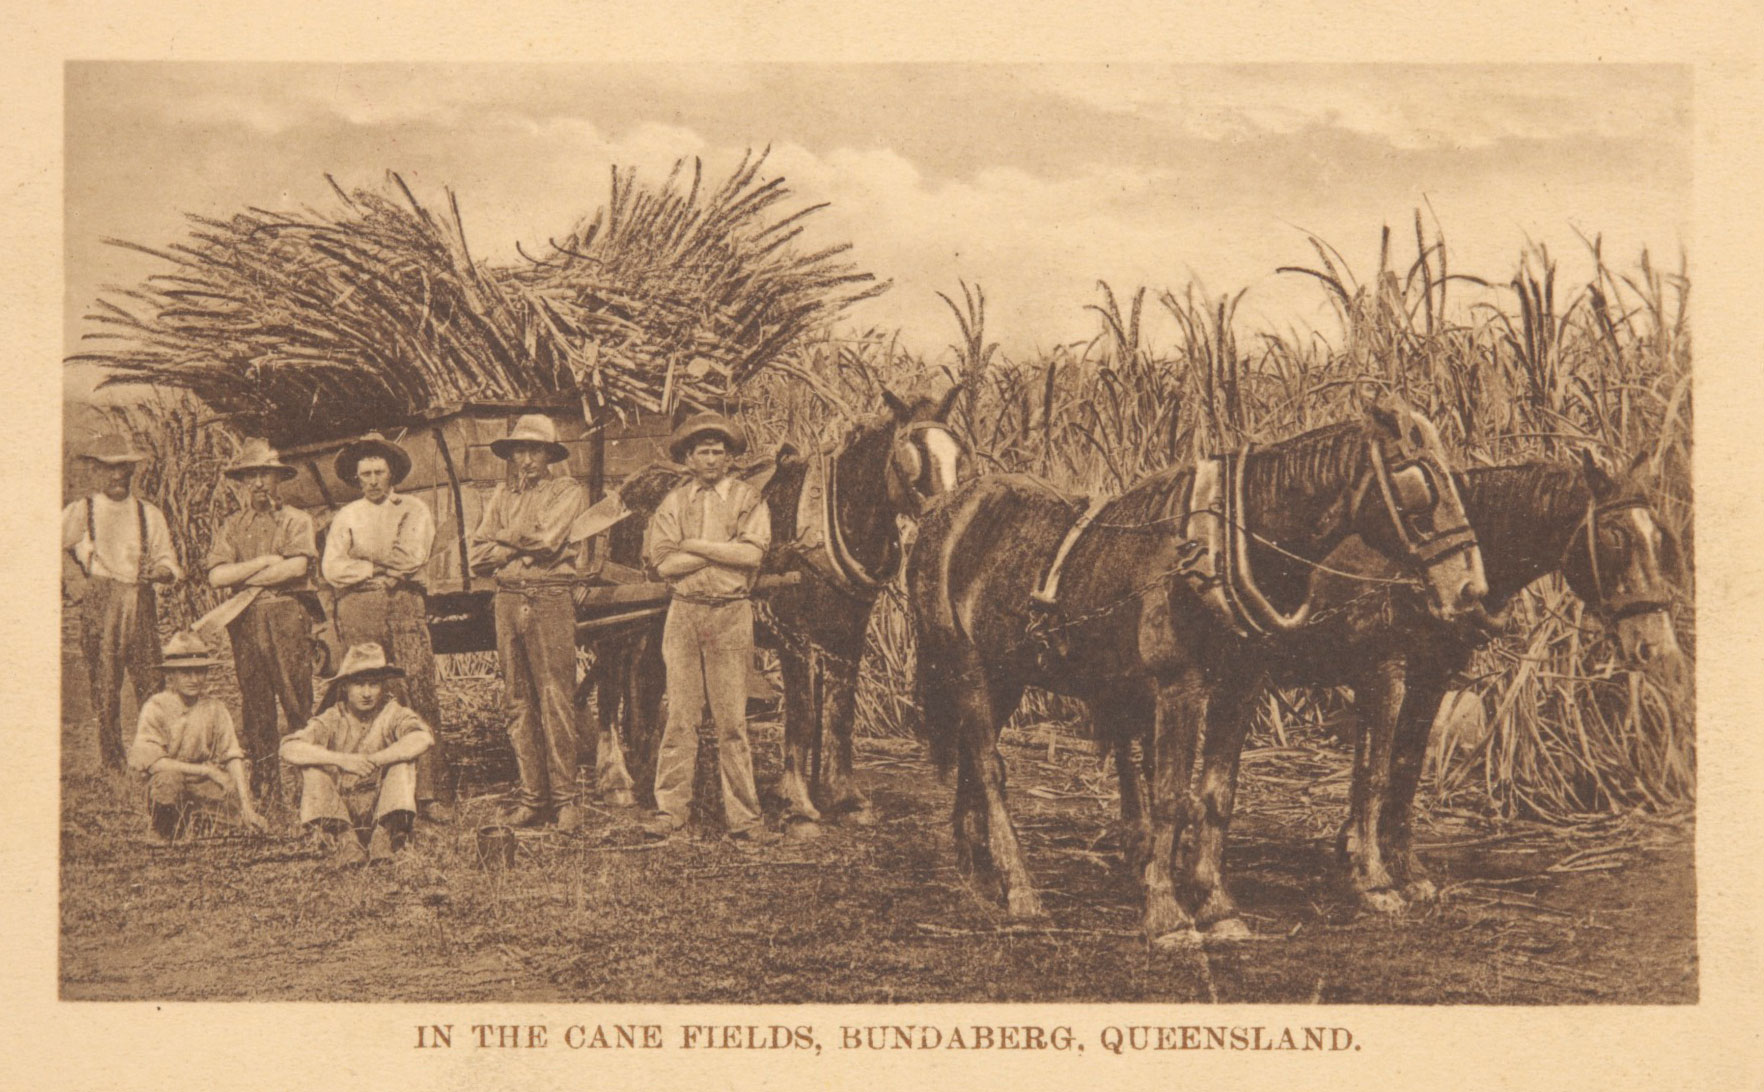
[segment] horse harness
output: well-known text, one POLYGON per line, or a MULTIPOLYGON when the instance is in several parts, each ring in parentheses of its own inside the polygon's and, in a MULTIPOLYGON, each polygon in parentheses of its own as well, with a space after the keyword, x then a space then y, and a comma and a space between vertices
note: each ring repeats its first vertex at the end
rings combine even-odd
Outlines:
POLYGON ((1671 604, 1667 599, 1637 596, 1614 602, 1609 598, 1599 558, 1599 517, 1636 509, 1649 510, 1649 505, 1639 498, 1629 498, 1600 504, 1589 498, 1586 512, 1565 550, 1564 561, 1577 544, 1584 543, 1592 579, 1596 611, 1615 622, 1650 612, 1668 612, 1671 604))
MULTIPOLYGON (((1252 448, 1248 443, 1237 452, 1197 459, 1188 488, 1174 492, 1164 521, 1178 526, 1177 562, 1172 575, 1183 578, 1215 617, 1241 638, 1248 639, 1297 630, 1310 620, 1312 603, 1308 600, 1291 613, 1281 612, 1260 589, 1251 568, 1250 545, 1255 536, 1245 519, 1245 464, 1252 448)), ((1469 524, 1438 530, 1424 530, 1412 524, 1416 518, 1434 511, 1440 499, 1431 470, 1417 459, 1389 465, 1381 442, 1372 440, 1371 449, 1374 476, 1405 553, 1426 569, 1477 544, 1469 524)), ((1057 612, 1060 577, 1069 554, 1110 500, 1094 498, 1063 539, 1030 603, 1038 620, 1031 628, 1048 631, 1048 616, 1057 612)), ((1315 568, 1317 563, 1291 555, 1315 568)))
POLYGON ((847 446, 844 440, 839 445, 825 445, 809 456, 796 510, 795 533, 789 547, 827 583, 852 598, 872 600, 900 569, 901 555, 897 539, 891 537, 888 552, 881 565, 873 570, 855 556, 846 541, 838 516, 838 488, 837 457, 847 446))

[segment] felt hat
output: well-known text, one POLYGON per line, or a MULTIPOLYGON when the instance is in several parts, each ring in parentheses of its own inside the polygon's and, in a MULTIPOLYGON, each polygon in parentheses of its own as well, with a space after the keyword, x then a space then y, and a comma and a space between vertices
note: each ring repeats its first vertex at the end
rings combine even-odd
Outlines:
POLYGON ((334 465, 337 476, 346 483, 360 486, 356 471, 360 460, 370 457, 380 457, 386 460, 394 486, 403 481, 411 469, 411 459, 402 447, 387 440, 377 432, 371 432, 343 447, 337 457, 334 465))
POLYGON ((401 677, 406 675, 402 668, 388 663, 382 646, 374 641, 352 646, 347 652, 336 674, 322 683, 328 689, 340 683, 359 679, 401 677))
POLYGON ((543 414, 522 415, 515 423, 509 435, 492 441, 489 446, 495 455, 506 460, 512 457, 514 445, 522 443, 537 444, 545 450, 549 462, 555 463, 568 458, 567 448, 558 441, 556 426, 550 417, 543 414))
POLYGON ((687 417, 676 426, 669 439, 668 449, 671 456, 676 462, 683 462, 693 442, 706 435, 712 435, 724 440, 731 455, 739 456, 746 450, 745 436, 723 415, 713 412, 700 412, 687 417))
POLYGON ((166 670, 206 669, 217 666, 222 662, 212 657, 209 649, 203 640, 193 632, 187 630, 175 633, 162 648, 160 668, 166 670))
POLYGON ((277 453, 265 439, 248 438, 234 460, 222 472, 229 478, 238 479, 250 472, 258 470, 274 470, 286 481, 299 475, 298 469, 281 462, 277 453))
POLYGON ((136 451, 128 439, 118 434, 110 434, 102 437, 88 449, 81 453, 81 457, 106 465, 135 464, 146 460, 146 456, 136 451))

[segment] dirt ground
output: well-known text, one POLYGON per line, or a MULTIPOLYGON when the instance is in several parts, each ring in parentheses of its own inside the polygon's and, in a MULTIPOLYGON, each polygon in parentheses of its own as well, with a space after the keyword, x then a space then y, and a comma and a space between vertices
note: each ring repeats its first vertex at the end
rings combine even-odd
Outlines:
MULTIPOLYGON (((443 699, 470 776, 462 816, 451 826, 424 826, 402 861, 386 869, 336 872, 293 831, 289 815, 267 839, 217 833, 170 849, 151 844, 137 784, 99 771, 78 653, 65 646, 60 965, 64 999, 186 1000, 739 1002, 1108 1001, 1547 1004, 1696 1002, 1695 875, 1688 822, 1623 815, 1560 830, 1491 820, 1438 805, 1424 816, 1419 839, 1445 895, 1438 905, 1391 918, 1358 913, 1331 881, 1333 830, 1345 809, 1347 753, 1321 738, 1250 751, 1227 863, 1233 890, 1256 937, 1177 953, 1150 950, 1137 931, 1140 895, 1117 855, 1112 778, 1079 741, 1027 733, 1006 741, 1014 810, 1051 917, 1038 925, 1013 928, 956 873, 948 822, 951 792, 911 742, 864 741, 859 771, 881 818, 874 827, 829 826, 823 838, 744 852, 709 829, 659 846, 641 843, 629 813, 596 808, 581 835, 522 834, 514 869, 484 872, 476 863, 474 829, 492 818, 508 767, 484 679, 445 682, 443 699)), ((761 792, 777 774, 777 725, 754 725, 761 792)), ((214 689, 237 708, 229 672, 221 670, 214 689)))

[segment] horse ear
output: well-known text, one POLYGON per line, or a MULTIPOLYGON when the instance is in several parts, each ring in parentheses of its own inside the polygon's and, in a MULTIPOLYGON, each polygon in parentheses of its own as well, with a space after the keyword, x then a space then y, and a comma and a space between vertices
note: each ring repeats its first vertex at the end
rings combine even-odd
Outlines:
POLYGON ((1400 439, 1403 434, 1403 421, 1399 406, 1387 396, 1381 396, 1367 407, 1367 416, 1371 423, 1384 432, 1392 439, 1400 439))
POLYGON ((897 420, 904 421, 910 417, 911 411, 910 407, 884 385, 881 389, 881 394, 884 402, 890 411, 897 420))
POLYGON ((1595 499, 1602 499, 1612 495, 1618 490, 1618 485, 1598 462, 1589 449, 1582 448, 1580 452, 1583 476, 1595 499))
POLYGON ((946 422, 953 407, 963 388, 962 383, 956 383, 949 388, 937 405, 935 416, 936 420, 946 422))

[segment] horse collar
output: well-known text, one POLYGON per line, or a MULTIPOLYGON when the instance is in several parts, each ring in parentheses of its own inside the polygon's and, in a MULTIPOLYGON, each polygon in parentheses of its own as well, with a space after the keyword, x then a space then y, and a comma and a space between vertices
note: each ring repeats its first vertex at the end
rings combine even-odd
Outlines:
POLYGON ((833 587, 856 599, 873 598, 894 574, 899 562, 899 552, 892 549, 882 571, 873 572, 852 553, 845 539, 838 515, 838 488, 837 455, 848 446, 842 443, 836 453, 824 446, 810 456, 798 502, 795 538, 792 543, 797 553, 833 587))

